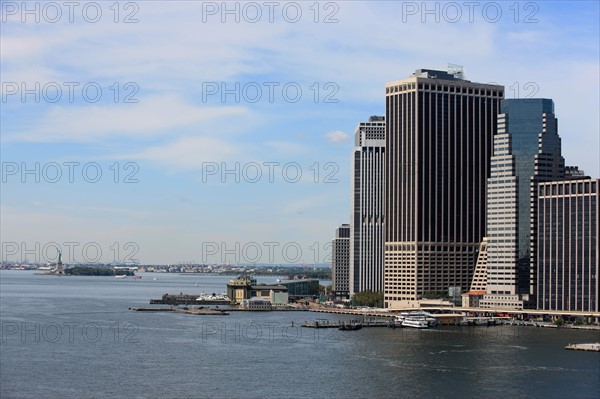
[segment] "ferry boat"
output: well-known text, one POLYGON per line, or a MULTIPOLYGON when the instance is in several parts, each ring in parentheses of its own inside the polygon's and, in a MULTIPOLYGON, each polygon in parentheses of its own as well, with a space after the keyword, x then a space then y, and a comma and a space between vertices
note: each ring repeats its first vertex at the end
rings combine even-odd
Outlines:
POLYGON ((429 327, 428 321, 424 318, 407 316, 402 322, 402 327, 409 327, 414 328, 425 329, 429 327))
POLYGON ((402 312, 400 316, 397 316, 395 321, 396 325, 402 325, 403 321, 407 319, 412 320, 420 320, 425 321, 428 327, 434 327, 438 325, 438 321, 431 313, 421 310, 417 311, 402 312))

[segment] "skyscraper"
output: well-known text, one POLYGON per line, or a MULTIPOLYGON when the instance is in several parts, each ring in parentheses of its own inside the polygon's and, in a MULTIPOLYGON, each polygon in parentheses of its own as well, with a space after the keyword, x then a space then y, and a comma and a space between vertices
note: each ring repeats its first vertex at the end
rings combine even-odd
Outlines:
MULTIPOLYGON (((543 128, 538 141, 538 152, 534 158, 534 174, 531 180, 530 209, 531 220, 530 227, 531 231, 530 248, 530 306, 535 306, 534 300, 536 299, 535 287, 538 253, 537 248, 538 242, 537 238, 538 230, 538 224, 537 220, 538 214, 536 208, 538 201, 538 184, 543 182, 556 181, 571 178, 567 173, 564 160, 561 154, 561 140, 557 133, 558 129, 558 122, 554 115, 545 113, 543 116, 543 128)), ((579 169, 572 166, 571 170, 577 171, 579 169)))
POLYGON ((600 232, 600 179, 583 178, 568 180, 540 183, 537 188, 537 203, 535 209, 537 216, 537 233, 536 240, 537 256, 534 262, 537 271, 534 283, 538 309, 547 310, 587 311, 598 312, 600 308, 599 280, 600 276, 600 243, 598 239, 600 232))
POLYGON ((489 164, 500 105, 504 90, 503 86, 470 82, 463 79, 462 72, 450 73, 442 71, 421 69, 407 79, 386 83, 386 228, 384 290, 385 307, 393 308, 410 306, 431 292, 447 292, 448 287, 460 287, 465 291, 470 284, 480 244, 485 232, 485 218, 486 180, 489 176, 489 164))
POLYGON ((488 239, 487 294, 480 303, 480 307, 506 307, 521 309, 529 298, 530 286, 531 194, 533 178, 545 180, 559 178, 563 175, 564 163, 560 154, 560 141, 558 134, 553 101, 549 99, 508 99, 501 101, 501 113, 498 117, 498 131, 494 139, 494 145, 487 188, 487 235, 488 239), (536 165, 540 166, 540 159, 545 159, 546 166, 536 172, 536 165))
POLYGON ((355 132, 355 145, 352 159, 350 245, 350 276, 349 287, 351 296, 357 292, 366 290, 379 291, 383 290, 383 259, 385 212, 385 118, 381 116, 371 116, 368 121, 359 123, 355 132))
POLYGON ((338 299, 348 298, 349 294, 350 270, 350 224, 343 224, 337 228, 335 238, 332 243, 332 284, 335 297, 338 299))

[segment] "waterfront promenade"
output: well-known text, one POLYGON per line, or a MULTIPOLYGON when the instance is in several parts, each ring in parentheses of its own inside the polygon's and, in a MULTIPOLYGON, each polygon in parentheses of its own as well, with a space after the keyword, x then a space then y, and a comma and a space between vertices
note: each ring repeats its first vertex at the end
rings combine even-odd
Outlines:
POLYGON ((227 311, 208 308, 189 308, 167 307, 130 307, 129 310, 143 312, 171 312, 188 314, 197 315, 226 315, 230 314, 227 311))
POLYGON ((462 316, 462 313, 482 315, 509 315, 511 318, 519 321, 549 317, 553 319, 566 316, 571 317, 579 317, 593 319, 596 321, 596 326, 600 326, 600 312, 553 311, 528 309, 524 310, 513 310, 501 308, 488 309, 478 308, 452 307, 427 307, 417 308, 391 309, 346 309, 322 307, 316 307, 309 310, 313 312, 331 313, 383 317, 394 317, 403 312, 414 311, 443 312, 437 314, 449 316, 462 316))

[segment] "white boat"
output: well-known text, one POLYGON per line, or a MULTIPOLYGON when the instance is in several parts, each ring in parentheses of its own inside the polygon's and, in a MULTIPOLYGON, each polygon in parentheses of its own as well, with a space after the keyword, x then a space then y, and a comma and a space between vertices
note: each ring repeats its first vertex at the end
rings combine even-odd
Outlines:
POLYGON ((124 279, 128 277, 125 275, 115 275, 114 278, 117 279, 124 279))
POLYGON ((405 318, 402 322, 402 327, 409 327, 414 328, 425 329, 429 327, 428 321, 424 318, 412 317, 408 316, 410 317, 405 317, 405 318))

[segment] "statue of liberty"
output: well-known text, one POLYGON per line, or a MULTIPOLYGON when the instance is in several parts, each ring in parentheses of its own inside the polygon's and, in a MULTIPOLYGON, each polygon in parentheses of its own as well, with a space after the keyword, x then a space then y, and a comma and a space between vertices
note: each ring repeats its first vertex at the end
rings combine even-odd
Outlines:
POLYGON ((63 274, 64 272, 63 266, 61 258, 62 258, 62 255, 60 250, 58 250, 58 260, 56 266, 55 273, 59 274, 63 274))

